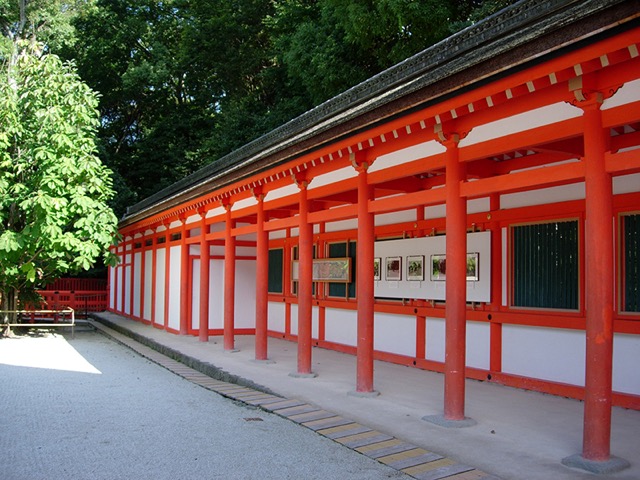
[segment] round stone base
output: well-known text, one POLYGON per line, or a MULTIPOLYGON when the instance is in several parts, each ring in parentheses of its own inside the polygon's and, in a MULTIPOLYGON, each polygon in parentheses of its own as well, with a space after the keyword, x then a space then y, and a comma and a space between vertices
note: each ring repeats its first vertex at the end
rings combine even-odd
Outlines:
POLYGON ((562 459, 561 463, 567 467, 579 469, 597 474, 609 474, 618 472, 624 470, 630 466, 629 462, 621 458, 611 456, 608 461, 594 461, 586 459, 579 454, 576 454, 562 459))
POLYGON ((461 420, 449 420, 444 417, 444 415, 430 415, 422 417, 422 420, 447 428, 464 428, 473 426, 478 425, 476 421, 470 418, 466 417, 461 420))

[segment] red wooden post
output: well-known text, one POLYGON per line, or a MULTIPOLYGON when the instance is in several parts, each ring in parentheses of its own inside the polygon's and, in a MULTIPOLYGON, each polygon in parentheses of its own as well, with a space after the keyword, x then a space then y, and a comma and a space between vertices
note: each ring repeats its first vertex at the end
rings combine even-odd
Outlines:
POLYGON ((144 323, 145 298, 146 294, 145 290, 146 278, 146 244, 145 233, 143 230, 141 240, 142 244, 141 253, 141 260, 140 287, 140 320, 144 323))
POLYGON ((614 293, 614 269, 615 261, 613 239, 613 228, 614 222, 612 177, 605 169, 605 156, 608 135, 603 128, 601 106, 604 96, 598 92, 578 92, 577 98, 583 100, 579 106, 583 109, 584 133, 585 194, 586 233, 585 238, 586 281, 586 349, 583 448, 582 455, 576 455, 563 459, 564 464, 598 473, 612 473, 628 467, 628 461, 610 455, 612 391, 613 333, 614 293))
POLYGON ((317 376, 311 370, 312 344, 312 284, 313 238, 312 225, 308 223, 309 204, 307 187, 309 182, 303 178, 298 184, 300 188, 299 205, 299 274, 298 297, 298 370, 291 375, 301 377, 310 377, 317 376))
POLYGON ((170 254, 171 249, 170 246, 171 240, 171 236, 169 233, 170 224, 168 224, 165 233, 165 258, 164 281, 164 328, 167 329, 169 325, 169 318, 170 288, 171 279, 170 254))
POLYGON ((157 249, 158 241, 157 226, 153 229, 152 242, 152 259, 151 282, 151 295, 150 299, 151 303, 151 317, 150 319, 152 326, 155 322, 156 305, 157 285, 157 249))
POLYGON ((368 210, 368 203, 371 198, 372 189, 367 180, 367 170, 369 165, 365 159, 359 160, 352 153, 352 162, 358 173, 358 223, 357 246, 357 270, 356 274, 357 288, 357 369, 356 394, 362 394, 377 395, 373 388, 374 380, 374 364, 373 360, 374 342, 374 217, 368 210))
POLYGON ((231 204, 225 204, 224 207, 226 209, 225 222, 224 286, 224 325, 223 342, 225 351, 234 351, 235 337, 235 277, 236 255, 236 240, 232 233, 232 229, 236 226, 231 216, 231 204))
POLYGON ((209 244, 206 238, 208 227, 206 223, 206 211, 199 212, 201 216, 200 233, 200 287, 199 310, 199 341, 203 342, 207 342, 209 337, 208 331, 209 323, 209 283, 210 257, 209 244))
POLYGON ((268 328, 268 262, 269 258, 268 243, 268 234, 265 230, 264 194, 256 190, 254 193, 258 201, 257 210, 257 221, 256 228, 257 240, 256 263, 256 314, 255 359, 261 361, 266 361, 268 358, 268 338, 267 334, 268 328))

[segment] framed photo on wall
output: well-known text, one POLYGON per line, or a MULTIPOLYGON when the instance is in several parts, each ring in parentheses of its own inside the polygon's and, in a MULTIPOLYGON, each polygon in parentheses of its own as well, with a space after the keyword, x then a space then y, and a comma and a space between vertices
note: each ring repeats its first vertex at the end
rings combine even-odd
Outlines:
POLYGON ((374 259, 374 281, 380 281, 381 279, 381 258, 377 257, 375 258, 374 259))
POLYGON ((424 281, 424 256, 420 255, 414 255, 412 256, 407 256, 407 280, 412 281, 424 281))
POLYGON ((398 256, 392 257, 386 257, 386 272, 385 279, 388 281, 400 281, 402 278, 402 257, 398 256))
POLYGON ((466 276, 467 281, 479 281, 479 253, 467 253, 467 278, 466 276))
POLYGON ((431 255, 430 260, 431 265, 430 272, 430 277, 431 281, 446 281, 446 256, 443 254, 437 254, 435 255, 431 255))

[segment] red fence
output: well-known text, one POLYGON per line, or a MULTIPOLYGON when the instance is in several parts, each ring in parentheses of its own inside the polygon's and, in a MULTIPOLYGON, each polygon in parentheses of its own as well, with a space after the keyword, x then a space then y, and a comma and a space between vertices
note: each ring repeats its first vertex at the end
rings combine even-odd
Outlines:
MULTIPOLYGON (((27 306, 26 310, 61 310, 67 308, 74 308, 76 318, 86 318, 88 313, 106 311, 108 299, 107 281, 102 279, 86 279, 62 278, 38 292, 42 298, 40 304, 27 306)), ((34 322, 46 316, 34 313, 27 315, 26 321, 34 322)), ((53 321, 63 321, 58 315, 53 315, 53 321)), ((47 318, 51 318, 51 314, 47 314, 47 318)))

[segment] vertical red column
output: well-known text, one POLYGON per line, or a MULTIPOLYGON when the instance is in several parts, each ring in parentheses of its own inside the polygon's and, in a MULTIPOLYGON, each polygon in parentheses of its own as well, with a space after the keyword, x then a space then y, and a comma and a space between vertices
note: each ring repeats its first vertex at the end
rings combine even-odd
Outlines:
POLYGON ((423 419, 448 427, 462 427, 476 425, 476 421, 465 417, 466 324, 466 295, 467 203, 466 198, 461 196, 461 185, 466 177, 466 167, 459 160, 458 144, 461 137, 459 133, 437 131, 441 142, 446 148, 446 262, 445 309, 445 353, 444 416, 430 416, 423 419))
MULTIPOLYGON (((498 311, 501 303, 502 289, 502 240, 501 229, 499 223, 495 221, 490 221, 489 226, 491 234, 491 310, 498 311)), ((489 312, 490 330, 490 370, 493 372, 501 372, 502 368, 502 324, 495 321, 489 312)), ((492 194, 490 197, 490 211, 493 212, 500 209, 500 194, 492 194)))
POLYGON ((228 352, 235 352, 235 277, 236 255, 236 240, 232 233, 234 226, 234 221, 231 216, 231 204, 225 204, 224 207, 226 211, 225 220, 225 250, 224 273, 224 332, 223 336, 224 350, 228 352))
POLYGON ((290 375, 297 377, 314 377, 317 375, 311 371, 312 343, 312 264, 313 258, 312 227, 308 220, 309 206, 307 189, 308 181, 305 179, 297 181, 300 189, 299 212, 299 274, 298 297, 298 371, 290 375))
POLYGON ((132 233, 131 253, 130 260, 130 270, 129 299, 129 316, 134 319, 134 290, 135 266, 136 268, 135 259, 135 237, 136 233, 132 233))
POLYGON ((580 91, 584 125, 585 203, 586 223, 585 248, 586 270, 586 349, 583 448, 582 455, 576 455, 563 459, 564 464, 597 473, 612 473, 628 467, 628 461, 610 456, 612 390, 613 324, 614 302, 614 268, 615 262, 613 240, 614 227, 612 178, 605 168, 605 155, 608 135, 603 128, 601 106, 604 96, 599 92, 588 93, 585 98, 580 91))
POLYGON ((374 396, 379 394, 374 389, 374 364, 373 360, 374 342, 374 217, 368 210, 368 203, 372 196, 372 190, 368 182, 367 171, 369 164, 363 159, 359 161, 353 154, 352 161, 358 173, 358 216, 356 285, 357 289, 357 370, 356 395, 374 396))
POLYGON ((181 241, 180 246, 181 250, 180 263, 181 267, 180 272, 180 335, 187 335, 189 322, 188 313, 188 306, 190 299, 188 298, 189 290, 188 268, 189 256, 189 247, 186 242, 188 230, 187 231, 186 217, 181 218, 182 223, 181 234, 181 241))
POLYGON ((209 337, 208 333, 209 319, 209 287, 210 255, 209 244, 206 238, 208 231, 208 227, 206 223, 206 211, 199 212, 201 216, 200 231, 200 287, 199 310, 199 341, 203 342, 207 342, 209 337))
POLYGON ((256 262, 256 313, 255 360, 260 361, 268 361, 268 339, 267 335, 268 325, 268 262, 269 258, 268 245, 268 234, 265 229, 264 194, 256 190, 254 193, 258 202, 257 209, 257 216, 256 231, 257 239, 256 262))
POLYGON ((451 421, 464 421, 465 393, 466 326, 466 252, 467 248, 466 215, 466 199, 460 196, 460 187, 464 177, 464 166, 459 162, 458 137, 455 133, 446 143, 446 248, 446 312, 445 379, 444 394, 445 398, 444 413, 445 419, 451 421))

